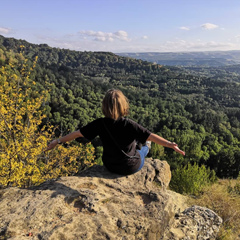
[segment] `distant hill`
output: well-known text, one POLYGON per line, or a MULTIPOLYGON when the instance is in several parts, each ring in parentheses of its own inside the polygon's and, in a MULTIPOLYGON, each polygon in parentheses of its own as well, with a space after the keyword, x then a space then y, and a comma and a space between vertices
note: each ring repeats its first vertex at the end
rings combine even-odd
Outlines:
POLYGON ((139 59, 152 62, 163 65, 176 66, 198 66, 211 67, 226 66, 231 65, 240 64, 240 51, 236 50, 237 51, 222 51, 200 52, 167 52, 165 53, 161 52, 127 53, 117 53, 117 55, 139 59))

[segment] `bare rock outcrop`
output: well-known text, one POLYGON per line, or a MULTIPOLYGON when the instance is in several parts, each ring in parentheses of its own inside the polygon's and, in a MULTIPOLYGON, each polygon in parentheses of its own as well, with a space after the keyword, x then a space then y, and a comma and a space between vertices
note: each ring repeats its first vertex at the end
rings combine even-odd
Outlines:
POLYGON ((125 176, 110 173, 102 166, 95 166, 81 173, 77 176, 63 177, 57 180, 48 181, 38 186, 27 189, 11 188, 0 190, 0 239, 23 240, 27 239, 40 240, 71 240, 83 239, 90 240, 124 240, 197 239, 214 239, 221 223, 221 219, 211 210, 195 206, 190 208, 186 204, 185 197, 172 191, 166 190, 171 178, 170 166, 164 161, 147 159, 143 169, 136 174, 125 176))
POLYGON ((176 214, 174 220, 169 229, 165 231, 163 239, 174 240, 178 239, 185 240, 213 240, 216 236, 220 226, 223 220, 215 213, 210 209, 198 206, 193 206, 186 209, 180 214, 176 214))

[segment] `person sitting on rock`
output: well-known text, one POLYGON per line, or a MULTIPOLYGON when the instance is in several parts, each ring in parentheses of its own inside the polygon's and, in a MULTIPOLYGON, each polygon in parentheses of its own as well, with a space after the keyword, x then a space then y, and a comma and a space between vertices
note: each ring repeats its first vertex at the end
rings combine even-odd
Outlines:
POLYGON ((128 100, 122 92, 122 91, 116 89, 112 89, 107 91, 102 102, 102 111, 105 117, 103 118, 99 118, 73 132, 58 139, 53 140, 48 146, 47 151, 55 147, 59 144, 73 140, 80 137, 84 137, 89 140, 93 139, 97 136, 99 136, 103 145, 103 153, 102 160, 104 165, 109 171, 123 175, 129 175, 138 172, 143 167, 145 158, 151 146, 151 141, 162 146, 170 148, 185 156, 185 152, 179 149, 177 144, 169 141, 151 132, 134 121, 126 117, 129 111, 129 105, 128 100), (138 143, 142 144, 141 149, 138 149, 138 143))

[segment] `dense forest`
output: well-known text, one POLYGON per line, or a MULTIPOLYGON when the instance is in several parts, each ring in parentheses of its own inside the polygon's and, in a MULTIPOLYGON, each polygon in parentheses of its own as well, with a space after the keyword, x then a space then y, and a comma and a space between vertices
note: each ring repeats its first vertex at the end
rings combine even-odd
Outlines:
MULTIPOLYGON (((112 53, 104 52, 81 52, 49 47, 45 44, 36 45, 20 40, 0 36, 0 66, 6 64, 13 55, 23 51, 24 56, 31 60, 38 56, 38 61, 32 77, 36 84, 32 87, 38 90, 49 89, 48 99, 42 104, 47 116, 45 122, 50 121, 54 126, 58 126, 58 134, 64 134, 86 124, 94 119, 102 116, 101 109, 101 101, 107 89, 112 88, 120 88, 130 101, 130 117, 152 131, 178 144, 186 153, 185 157, 179 156, 170 149, 164 149, 153 146, 151 153, 153 157, 167 160, 173 169, 189 163, 203 164, 216 171, 218 177, 237 177, 240 170, 240 66, 236 65, 218 68, 214 67, 195 67, 183 68, 171 66, 165 66, 127 57, 122 57, 112 53)), ((99 152, 96 156, 101 152, 101 142, 97 139, 92 143, 99 152)))

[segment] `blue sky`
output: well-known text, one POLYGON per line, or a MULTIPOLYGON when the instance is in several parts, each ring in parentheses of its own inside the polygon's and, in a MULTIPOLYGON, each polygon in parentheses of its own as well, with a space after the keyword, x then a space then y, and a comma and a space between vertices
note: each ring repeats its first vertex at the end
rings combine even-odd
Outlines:
POLYGON ((0 35, 26 40, 32 43, 47 43, 49 46, 81 51, 99 51, 122 52, 158 52, 201 51, 230 50, 240 50, 240 0, 64 0, 0 0, 0 35))

